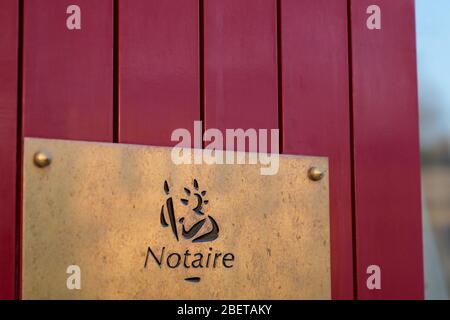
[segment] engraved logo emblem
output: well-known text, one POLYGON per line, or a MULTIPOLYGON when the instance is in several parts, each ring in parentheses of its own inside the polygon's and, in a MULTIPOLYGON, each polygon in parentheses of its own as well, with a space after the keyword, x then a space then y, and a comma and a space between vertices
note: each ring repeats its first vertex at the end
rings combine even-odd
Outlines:
POLYGON ((206 198, 206 191, 200 191, 198 181, 194 179, 192 188, 185 187, 184 191, 186 198, 179 199, 186 209, 183 216, 177 217, 174 208, 174 200, 170 193, 169 185, 167 181, 164 182, 164 192, 167 197, 165 203, 161 208, 160 220, 161 224, 164 228, 170 227, 172 232, 177 240, 180 241, 180 234, 184 239, 192 241, 194 243, 211 242, 218 238, 219 234, 219 226, 215 219, 210 215, 206 213, 209 202, 206 198))
POLYGON ((209 208, 209 200, 206 199, 207 192, 202 188, 201 189, 198 182, 195 178, 191 186, 186 186, 177 193, 169 184, 167 180, 163 182, 163 194, 165 198, 164 202, 161 207, 160 216, 160 223, 163 228, 163 232, 167 232, 168 235, 175 238, 177 242, 172 249, 163 246, 154 250, 148 245, 144 266, 146 269, 149 261, 154 261, 159 268, 177 269, 182 268, 189 272, 183 280, 193 283, 197 283, 201 281, 201 276, 194 274, 208 270, 221 268, 230 269, 234 267, 235 255, 231 252, 224 252, 213 248, 212 244, 219 236, 219 226, 215 219, 211 216, 209 208), (196 248, 186 248, 183 242, 188 241, 193 244, 196 248), (177 251, 178 244, 182 247, 182 251, 177 251), (209 244, 205 246, 197 245, 203 243, 209 244))

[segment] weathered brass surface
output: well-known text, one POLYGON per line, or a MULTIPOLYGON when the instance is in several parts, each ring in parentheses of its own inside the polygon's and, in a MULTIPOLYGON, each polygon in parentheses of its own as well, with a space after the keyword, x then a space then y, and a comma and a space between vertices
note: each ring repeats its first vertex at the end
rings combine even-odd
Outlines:
POLYGON ((281 156, 279 172, 273 176, 261 176, 259 165, 176 165, 172 163, 169 148, 149 147, 39 139, 26 139, 24 158, 24 183, 22 293, 23 299, 330 299, 330 264, 328 174, 318 182, 309 180, 308 171, 312 166, 328 171, 327 158, 281 156), (66 283, 69 276, 66 272, 69 265, 78 265, 81 271, 81 290, 68 290, 66 283), (52 154, 51 166, 39 168, 34 165, 33 156, 38 150, 46 150, 52 154), (182 235, 182 222, 188 230, 199 219, 206 219, 198 233, 182 235), (175 252, 181 257, 179 267, 177 254, 159 264, 149 251, 149 246, 159 261, 163 247, 165 256, 175 252), (195 242, 205 235, 203 239, 209 242, 195 242), (181 199, 189 200, 186 205, 181 199))

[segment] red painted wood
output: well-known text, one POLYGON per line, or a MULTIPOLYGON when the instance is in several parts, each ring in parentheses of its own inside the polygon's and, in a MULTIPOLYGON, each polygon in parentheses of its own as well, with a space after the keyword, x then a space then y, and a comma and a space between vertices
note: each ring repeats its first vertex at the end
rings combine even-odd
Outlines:
POLYGON ((193 121, 200 120, 199 55, 199 0, 128 0, 119 2, 119 115, 119 141, 123 143, 132 143, 170 146, 177 143, 171 142, 171 134, 174 129, 183 128, 193 129, 193 121))
POLYGON ((66 26, 66 9, 72 2, 56 0, 24 0, 24 88, 23 98, 24 114, 24 136, 67 139, 103 141, 112 141, 113 131, 113 0, 77 0, 76 4, 81 7, 81 30, 68 30, 66 26))
POLYGON ((351 0, 352 49, 353 63, 353 104, 356 236, 357 279, 358 299, 423 299, 424 293, 421 215, 420 164, 419 153, 417 87, 414 6, 414 0, 393 1, 389 0, 351 0), (367 7, 374 4, 380 6, 382 13, 382 29, 371 31, 366 27, 367 7), (366 271, 369 265, 379 265, 381 269, 381 290, 368 290, 366 283, 367 276, 366 271))
POLYGON ((245 129, 278 129, 277 52, 277 13, 276 0, 226 0, 206 0, 204 4, 204 108, 205 128, 219 128, 224 134, 226 129, 240 128, 245 129))
POLYGON ((330 206, 332 298, 337 299, 353 299, 353 267, 352 222, 350 128, 347 11, 347 0, 331 0, 282 0, 281 5, 282 79, 282 94, 283 152, 289 154, 297 154, 329 157, 330 165, 330 206))
POLYGON ((18 1, 12 0, 1 0, 0 5, 0 28, 1 32, 0 41, 0 157, 0 276, 0 300, 15 299, 16 237, 16 193, 17 131, 18 111, 17 107, 18 73, 18 1))

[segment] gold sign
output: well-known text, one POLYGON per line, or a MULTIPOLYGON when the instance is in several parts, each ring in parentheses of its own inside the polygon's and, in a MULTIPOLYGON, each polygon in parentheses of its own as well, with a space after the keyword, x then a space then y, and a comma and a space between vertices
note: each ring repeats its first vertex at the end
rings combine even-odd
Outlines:
POLYGON ((39 139, 25 139, 24 180, 22 294, 24 299, 330 299, 330 257, 329 228, 328 163, 326 158, 288 156, 280 156, 278 175, 262 176, 258 165, 175 165, 171 160, 171 148, 39 139))

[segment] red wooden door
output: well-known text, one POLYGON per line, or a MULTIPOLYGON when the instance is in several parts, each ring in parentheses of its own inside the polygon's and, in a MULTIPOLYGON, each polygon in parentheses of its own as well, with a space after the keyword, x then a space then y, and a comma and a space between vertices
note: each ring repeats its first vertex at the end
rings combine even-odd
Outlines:
POLYGON ((20 282, 20 248, 16 244, 20 238, 20 196, 22 137, 35 137, 146 144, 168 146, 176 144, 170 138, 174 129, 187 128, 193 133, 193 121, 203 120, 203 129, 280 129, 281 151, 285 154, 327 156, 330 160, 330 192, 332 297, 336 299, 367 298, 423 298, 423 291, 416 68, 413 0, 390 1, 386 0, 152 0, 76 0, 81 16, 80 29, 70 29, 66 24, 70 3, 58 0, 2 0, 0 4, 0 143, 0 192, 0 298, 14 298, 18 293, 16 287, 20 282), (367 7, 375 4, 381 8, 381 30, 367 28, 367 7), (367 268, 371 265, 380 265, 382 284, 381 290, 369 290, 367 268))

